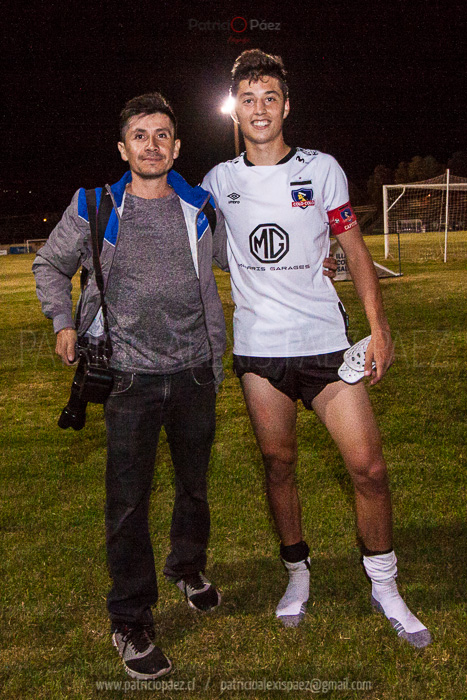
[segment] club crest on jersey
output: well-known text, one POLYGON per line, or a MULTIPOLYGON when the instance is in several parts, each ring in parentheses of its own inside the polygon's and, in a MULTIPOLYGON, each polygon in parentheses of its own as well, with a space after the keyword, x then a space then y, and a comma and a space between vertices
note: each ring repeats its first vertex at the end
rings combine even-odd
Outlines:
POLYGON ((313 190, 309 188, 299 188, 301 189, 291 191, 292 197, 292 207, 299 207, 305 209, 309 206, 315 206, 315 201, 313 198, 313 190))

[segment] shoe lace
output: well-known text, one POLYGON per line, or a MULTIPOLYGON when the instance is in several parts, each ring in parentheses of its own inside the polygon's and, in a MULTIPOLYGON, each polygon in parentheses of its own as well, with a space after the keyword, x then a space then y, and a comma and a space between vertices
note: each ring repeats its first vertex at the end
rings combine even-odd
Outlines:
POLYGON ((130 628, 126 628, 126 630, 122 636, 122 640, 126 645, 130 644, 134 649, 138 653, 142 653, 146 651, 150 645, 151 641, 147 630, 143 627, 132 627, 130 628))
POLYGON ((153 624, 146 624, 145 626, 144 624, 144 629, 146 632, 151 642, 155 642, 154 641, 156 637, 156 632, 153 624))
POLYGON ((187 586, 194 590, 203 590, 208 580, 203 580, 201 573, 195 572, 197 573, 190 574, 184 577, 184 580, 187 586))

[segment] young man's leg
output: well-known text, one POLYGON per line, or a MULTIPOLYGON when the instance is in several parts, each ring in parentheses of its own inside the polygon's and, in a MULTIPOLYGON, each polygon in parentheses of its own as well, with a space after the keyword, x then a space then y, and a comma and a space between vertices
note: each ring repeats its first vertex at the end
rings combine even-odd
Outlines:
POLYGON ((175 472, 175 499, 170 536, 171 540, 171 551, 166 561, 164 574, 176 584, 184 594, 190 607, 204 611, 212 610, 220 604, 221 598, 215 587, 205 578, 206 554, 210 530, 210 516, 207 493, 207 473, 215 430, 215 408, 216 396, 213 373, 209 362, 173 375, 172 374, 169 396, 164 412, 164 422, 175 472))
POLYGON ((295 478, 297 457, 296 422, 296 405, 294 401, 271 385, 268 380, 252 373, 245 373, 241 379, 245 399, 251 422, 265 464, 267 496, 270 508, 281 542, 281 557, 289 573, 289 585, 276 610, 276 614, 285 626, 297 626, 304 615, 309 593, 309 572, 308 547, 302 539, 301 518, 301 511, 295 478))
POLYGON ((416 647, 426 646, 431 640, 430 634, 423 624, 411 613, 398 593, 395 579, 397 575, 396 560, 392 547, 392 511, 386 464, 382 452, 380 435, 364 383, 349 386, 343 382, 332 382, 312 401, 312 407, 329 431, 341 452, 354 485, 358 534, 363 544, 364 562, 365 569, 372 582, 372 603, 389 618, 397 633, 416 647))
POLYGON ((311 406, 326 427, 339 448, 353 482, 355 493, 357 525, 358 533, 368 550, 377 551, 386 551, 392 547, 392 520, 391 499, 388 482, 387 469, 382 453, 380 434, 364 384, 348 385, 343 382, 333 382, 325 387, 313 401, 311 406))
POLYGON ((242 376, 241 383, 250 419, 262 456, 266 471, 266 485, 269 504, 282 544, 293 545, 302 540, 301 521, 301 512, 295 479, 297 458, 296 421, 296 404, 287 396, 278 390, 266 379, 252 373, 247 373, 242 376))

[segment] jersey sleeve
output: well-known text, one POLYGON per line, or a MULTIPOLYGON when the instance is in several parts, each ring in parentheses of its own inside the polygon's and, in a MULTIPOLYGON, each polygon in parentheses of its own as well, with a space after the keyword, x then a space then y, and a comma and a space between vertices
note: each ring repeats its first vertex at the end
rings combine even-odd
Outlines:
POLYGON ((216 206, 216 213, 217 221, 213 238, 213 259, 216 265, 221 269, 225 271, 229 271, 229 267, 227 253, 226 225, 224 216, 219 206, 219 196, 220 188, 218 180, 219 176, 219 166, 214 166, 207 174, 201 183, 201 187, 210 193, 214 198, 216 206))
POLYGON ((331 156, 327 156, 327 160, 323 186, 323 201, 325 210, 327 211, 331 235, 338 235, 356 226, 358 222, 349 200, 348 183, 345 173, 335 159, 331 156))
POLYGON ((219 170, 219 166, 214 166, 206 175, 201 183, 201 187, 211 193, 218 204, 220 197, 219 170))

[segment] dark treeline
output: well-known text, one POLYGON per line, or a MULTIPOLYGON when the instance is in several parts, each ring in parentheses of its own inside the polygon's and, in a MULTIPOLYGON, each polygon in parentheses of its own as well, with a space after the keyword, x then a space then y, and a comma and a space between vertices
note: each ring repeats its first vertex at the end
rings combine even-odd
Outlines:
MULTIPOLYGON (((24 181, 0 181, 0 244, 19 243, 29 238, 46 238, 58 220, 61 214, 69 202, 76 186, 63 183, 56 183, 52 186, 48 183, 35 182, 30 184, 25 177, 24 181)), ((448 167, 452 176, 467 177, 467 151, 458 151, 445 163, 440 163, 432 156, 415 156, 409 161, 402 161, 395 170, 383 164, 377 165, 366 183, 366 192, 364 182, 356 182, 349 173, 350 198, 354 205, 372 204, 382 211, 382 185, 389 184, 409 183, 427 180, 444 173, 448 167)))
POLYGON ((377 165, 367 184, 367 193, 368 203, 376 206, 382 210, 382 185, 411 183, 428 180, 445 173, 448 168, 451 176, 459 176, 467 178, 467 152, 459 151, 454 153, 447 163, 439 163, 431 154, 425 157, 415 156, 408 162, 401 161, 395 170, 383 165, 377 165))

